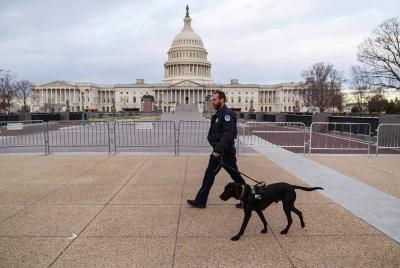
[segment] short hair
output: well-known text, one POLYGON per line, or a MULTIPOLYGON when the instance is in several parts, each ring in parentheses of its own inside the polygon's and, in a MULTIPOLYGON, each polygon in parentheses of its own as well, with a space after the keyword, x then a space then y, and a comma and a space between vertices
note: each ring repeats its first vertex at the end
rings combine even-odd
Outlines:
POLYGON ((219 99, 224 99, 225 103, 226 101, 226 96, 224 92, 220 90, 216 90, 212 93, 214 94, 218 94, 219 99))

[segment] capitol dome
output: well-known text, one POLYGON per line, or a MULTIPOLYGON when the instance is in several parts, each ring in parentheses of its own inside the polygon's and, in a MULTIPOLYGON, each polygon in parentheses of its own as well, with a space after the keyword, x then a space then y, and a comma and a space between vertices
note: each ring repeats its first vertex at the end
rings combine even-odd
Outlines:
POLYGON ((176 35, 168 52, 168 60, 164 63, 165 73, 165 77, 163 82, 170 83, 176 83, 185 80, 189 80, 204 84, 213 83, 211 76, 211 64, 207 60, 207 53, 202 40, 193 30, 191 26, 191 19, 189 15, 189 9, 187 5, 186 10, 186 15, 184 18, 184 26, 180 33, 176 35))

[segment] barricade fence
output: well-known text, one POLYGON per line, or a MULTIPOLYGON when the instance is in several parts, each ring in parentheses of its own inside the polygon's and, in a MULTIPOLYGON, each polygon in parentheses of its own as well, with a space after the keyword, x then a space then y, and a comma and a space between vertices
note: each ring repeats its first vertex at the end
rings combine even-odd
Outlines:
POLYGON ((191 148, 196 147, 204 147, 209 148, 210 146, 207 139, 207 136, 210 125, 210 121, 180 121, 178 125, 177 146, 177 152, 179 153, 182 147, 186 148, 189 147, 191 148))
MULTIPOLYGON (((207 135, 210 125, 210 121, 180 121, 177 125, 172 121, 54 121, 46 122, 38 120, 31 121, 12 121, 0 122, 0 152, 16 152, 20 150, 38 150, 47 154, 56 151, 72 149, 106 151, 110 154, 129 150, 140 151, 155 151, 162 150, 176 154, 184 150, 191 150, 196 152, 202 148, 209 150, 210 146, 207 140, 207 135)), ((328 152, 339 152, 370 153, 371 145, 376 147, 376 155, 379 151, 400 153, 400 124, 379 124, 376 144, 371 141, 371 125, 367 123, 333 123, 323 122, 313 123, 308 131, 303 122, 248 122, 244 124, 238 124, 238 131, 237 150, 252 147, 279 147, 290 150, 297 149, 297 152, 321 153, 328 152)))
POLYGON ((36 147, 42 148, 46 154, 48 154, 47 137, 47 123, 41 120, 32 120, 28 121, 4 121, 0 122, 0 148, 11 148, 36 147))
POLYGON ((392 153, 400 151, 400 124, 380 124, 378 127, 377 133, 376 152, 376 156, 378 156, 379 152, 379 150, 383 150, 389 153, 392 153))
POLYGON ((353 123, 319 122, 313 122, 310 127, 309 148, 309 155, 312 151, 322 153, 327 151, 338 152, 342 152, 346 151, 347 153, 351 152, 356 153, 362 151, 366 151, 369 155, 371 144, 371 125, 368 123, 353 123))
POLYGON ((107 150, 111 154, 111 150, 109 124, 107 121, 97 121, 93 122, 89 121, 50 121, 47 125, 48 147, 48 153, 52 153, 50 149, 63 148, 71 148, 88 147, 105 148, 102 150, 107 150))
POLYGON ((271 147, 294 148, 299 148, 304 154, 305 152, 306 128, 305 124, 301 122, 247 122, 241 126, 241 136, 239 137, 240 147, 271 147))
POLYGON ((177 154, 176 143, 176 135, 175 122, 171 121, 116 121, 113 125, 113 139, 111 142, 114 146, 114 153, 117 153, 118 148, 137 147, 169 148, 173 149, 174 153, 177 154))

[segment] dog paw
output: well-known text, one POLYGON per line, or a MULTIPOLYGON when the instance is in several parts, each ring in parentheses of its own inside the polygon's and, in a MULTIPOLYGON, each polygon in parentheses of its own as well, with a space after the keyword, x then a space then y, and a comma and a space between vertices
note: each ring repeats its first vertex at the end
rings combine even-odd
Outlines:
POLYGON ((233 241, 238 241, 240 238, 241 237, 237 235, 233 237, 230 239, 233 241))
POLYGON ((287 234, 288 232, 288 230, 283 230, 279 233, 282 234, 287 234))
POLYGON ((261 233, 267 233, 267 229, 263 229, 262 231, 261 229, 261 233))

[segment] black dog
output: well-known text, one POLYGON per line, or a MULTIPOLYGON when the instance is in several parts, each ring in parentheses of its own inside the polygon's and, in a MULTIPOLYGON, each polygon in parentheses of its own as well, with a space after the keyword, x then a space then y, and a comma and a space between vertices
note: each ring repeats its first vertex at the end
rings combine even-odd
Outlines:
POLYGON ((225 201, 232 197, 242 201, 244 212, 245 213, 243 222, 239 232, 236 236, 232 237, 231 240, 235 241, 239 239, 244 232, 252 213, 254 209, 262 221, 264 227, 261 232, 263 233, 267 233, 267 223, 262 211, 274 202, 282 201, 284 211, 286 215, 288 223, 286 227, 280 233, 286 235, 293 221, 291 215, 291 210, 298 215, 300 219, 301 225, 304 229, 305 225, 303 219, 302 214, 298 209, 293 206, 296 198, 296 194, 295 189, 300 189, 306 191, 313 191, 318 189, 323 190, 321 187, 315 187, 311 188, 293 185, 281 182, 267 185, 257 186, 253 188, 249 185, 239 185, 241 184, 231 182, 226 185, 224 191, 220 196, 221 199, 225 201))

